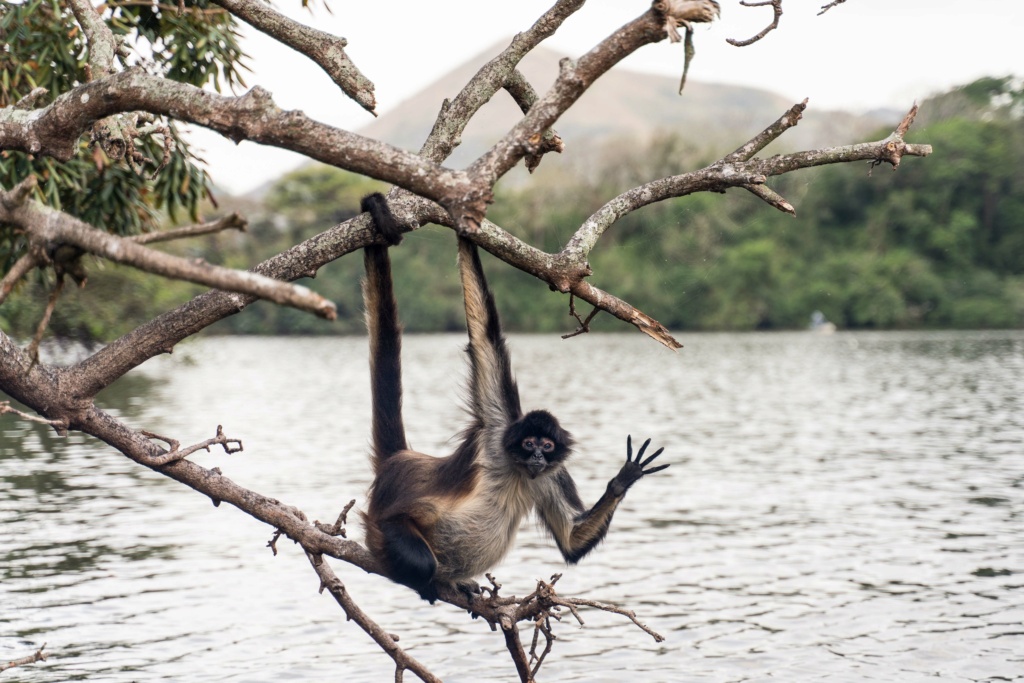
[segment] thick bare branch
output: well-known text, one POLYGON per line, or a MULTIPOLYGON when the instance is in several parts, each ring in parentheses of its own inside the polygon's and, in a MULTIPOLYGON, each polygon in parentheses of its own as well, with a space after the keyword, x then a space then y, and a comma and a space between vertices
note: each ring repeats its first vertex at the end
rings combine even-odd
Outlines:
MULTIPOLYGON (((174 256, 146 248, 130 240, 117 237, 97 229, 69 215, 34 201, 27 202, 10 209, 6 202, 0 201, 0 221, 15 225, 30 233, 33 240, 45 244, 69 244, 89 253, 152 273, 265 299, 311 312, 328 319, 336 318, 336 308, 333 303, 304 287, 281 282, 250 272, 244 272, 174 256)), ((5 193, 0 190, 0 200, 5 193)))
POLYGON ((477 192, 465 173, 445 168, 405 150, 315 121, 298 111, 285 111, 278 108, 267 91, 257 87, 238 97, 224 96, 186 84, 148 74, 140 69, 132 69, 84 84, 56 98, 49 106, 28 112, 9 107, 0 110, 0 149, 18 150, 66 161, 77 153, 79 137, 95 122, 121 112, 144 111, 204 126, 235 141, 247 140, 294 151, 325 163, 394 184, 439 202, 457 216, 467 197, 477 192))
POLYGON ((88 59, 93 78, 98 78, 114 72, 114 58, 117 48, 117 42, 112 32, 92 5, 89 0, 67 0, 67 1, 88 42, 88 59))
POLYGON ((248 226, 248 220, 235 211, 229 215, 209 222, 184 226, 164 231, 156 231, 132 236, 126 238, 138 244, 148 244, 205 235, 233 229, 245 232, 248 226))
POLYGON ((359 70, 344 51, 347 44, 345 39, 300 23, 274 10, 269 4, 256 0, 213 0, 219 5, 255 28, 308 57, 322 68, 347 96, 375 115, 374 85, 359 70))
MULTIPOLYGON (((505 89, 512 97, 525 115, 537 100, 537 95, 534 89, 519 70, 514 69, 504 84, 505 89)), ((558 134, 552 129, 546 129, 540 139, 536 146, 538 150, 527 155, 524 161, 530 174, 538 167, 544 155, 549 152, 560 153, 564 151, 564 143, 558 134)))

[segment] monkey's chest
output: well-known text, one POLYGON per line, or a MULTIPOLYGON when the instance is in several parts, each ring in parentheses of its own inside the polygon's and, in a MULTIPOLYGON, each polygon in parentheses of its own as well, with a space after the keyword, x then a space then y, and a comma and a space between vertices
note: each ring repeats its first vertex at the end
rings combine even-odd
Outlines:
POLYGON ((454 581, 476 577, 492 569, 501 561, 513 544, 520 525, 532 507, 531 500, 518 496, 510 498, 499 495, 480 495, 473 503, 452 511, 440 519, 435 530, 434 548, 438 563, 437 575, 438 579, 454 581))

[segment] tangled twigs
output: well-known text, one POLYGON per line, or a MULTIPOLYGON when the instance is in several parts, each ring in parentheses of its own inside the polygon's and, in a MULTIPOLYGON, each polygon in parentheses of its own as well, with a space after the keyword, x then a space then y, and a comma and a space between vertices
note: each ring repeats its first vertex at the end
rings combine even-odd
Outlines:
POLYGON ((774 14, 772 22, 756 35, 746 40, 727 39, 728 43, 738 47, 742 47, 750 45, 760 40, 773 30, 777 29, 783 12, 782 7, 782 0, 769 0, 755 1, 741 0, 740 4, 746 7, 772 6, 774 14))
MULTIPOLYGON (((555 587, 562 574, 554 574, 548 582, 538 580, 536 590, 517 602, 515 621, 530 620, 534 623, 534 633, 529 656, 529 677, 523 677, 521 668, 520 674, 523 681, 528 681, 533 679, 557 638, 553 631, 553 620, 560 622, 562 615, 561 610, 567 610, 576 620, 583 627, 584 621, 578 607, 590 607, 604 611, 625 616, 657 642, 664 642, 664 637, 641 622, 633 611, 598 601, 581 598, 562 597, 557 594, 555 587), (537 655, 537 648, 540 642, 540 635, 544 635, 545 643, 543 651, 537 655)), ((512 646, 518 642, 518 634, 511 634, 504 620, 500 620, 506 639, 506 643, 514 660, 518 654, 512 646)))
POLYGON ((34 654, 18 659, 10 661, 5 664, 0 664, 0 672, 19 666, 30 664, 40 661, 46 661, 47 655, 42 651, 46 646, 45 642, 34 654))
POLYGON ((205 450, 209 452, 212 445, 222 445, 226 454, 238 453, 244 450, 241 440, 225 437, 222 426, 218 425, 215 437, 189 447, 179 451, 180 443, 176 440, 143 430, 139 432, 148 438, 165 442, 170 449, 159 456, 151 456, 147 458, 146 464, 151 467, 161 467, 184 459, 199 450, 205 450))
POLYGON ((578 315, 575 308, 575 295, 570 293, 569 305, 570 309, 569 314, 577 320, 579 327, 574 332, 562 335, 561 339, 567 339, 582 334, 590 332, 590 323, 596 315, 600 312, 601 308, 594 307, 585 320, 578 315))
POLYGON ((327 525, 315 520, 313 525, 320 531, 329 535, 347 538, 346 526, 347 524, 347 515, 356 502, 354 498, 343 508, 336 521, 333 525, 327 525))

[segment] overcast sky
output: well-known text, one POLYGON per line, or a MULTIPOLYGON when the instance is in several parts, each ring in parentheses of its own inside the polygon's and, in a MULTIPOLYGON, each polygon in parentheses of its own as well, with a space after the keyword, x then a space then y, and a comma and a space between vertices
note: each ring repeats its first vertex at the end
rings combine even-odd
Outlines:
MULTIPOLYGON (((1024 53, 1019 32, 1024 28, 1024 0, 848 0, 820 17, 815 14, 825 0, 787 0, 780 29, 753 46, 737 48, 725 43, 726 38, 748 38, 771 20, 771 8, 742 8, 737 0, 722 0, 722 21, 697 29, 696 52, 689 79, 753 86, 771 90, 797 101, 808 96, 812 107, 861 111, 879 107, 908 108, 914 100, 983 75, 1024 75, 1024 53)), ((379 113, 384 114, 406 98, 470 58, 527 28, 554 0, 515 0, 508 2, 477 0, 392 0, 388 2, 333 0, 330 15, 320 5, 310 14, 295 0, 281 0, 274 5, 300 21, 348 38, 348 55, 375 85, 379 113)), ((247 84, 268 88, 281 108, 302 110, 316 119, 354 131, 372 121, 372 116, 346 98, 320 69, 303 57, 244 26, 244 47, 251 57, 247 84)), ((232 192, 245 192, 302 163, 301 156, 248 143, 237 145, 206 132, 192 138, 202 150, 216 184, 232 192)), ((619 26, 643 12, 651 4, 646 0, 590 0, 544 45, 577 58, 619 26)), ((665 42, 643 48, 622 64, 626 68, 678 77, 683 61, 683 47, 665 42)))

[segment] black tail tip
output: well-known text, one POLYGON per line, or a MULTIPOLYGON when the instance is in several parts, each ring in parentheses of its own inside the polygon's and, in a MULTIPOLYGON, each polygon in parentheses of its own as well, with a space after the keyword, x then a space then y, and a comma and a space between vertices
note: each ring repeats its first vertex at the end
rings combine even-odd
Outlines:
POLYGON ((401 228, 388 207, 386 199, 382 193, 374 192, 362 198, 360 206, 361 211, 369 214, 377 230, 392 247, 402 242, 402 232, 401 228))

